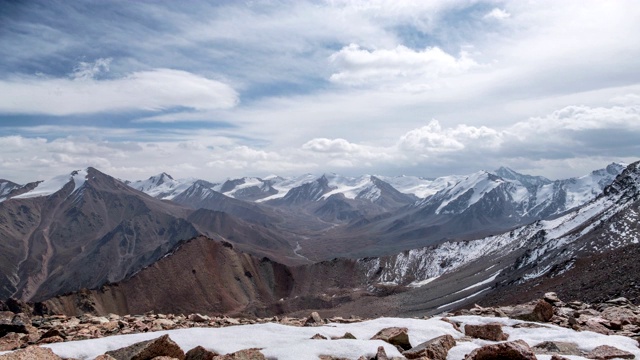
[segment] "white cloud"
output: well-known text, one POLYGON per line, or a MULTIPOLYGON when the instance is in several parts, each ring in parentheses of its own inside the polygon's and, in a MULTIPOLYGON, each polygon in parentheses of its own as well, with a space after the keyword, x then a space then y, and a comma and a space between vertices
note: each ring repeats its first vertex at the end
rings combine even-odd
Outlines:
POLYGON ((523 137, 533 134, 552 134, 561 131, 572 131, 577 132, 590 130, 621 129, 633 131, 640 131, 640 108, 635 106, 629 106, 597 107, 594 108, 586 106, 567 106, 552 113, 546 116, 533 118, 525 122, 519 122, 512 127, 513 131, 523 137))
POLYGON ((111 58, 101 58, 92 63, 90 62, 79 62, 77 66, 75 67, 71 77, 76 80, 86 80, 93 79, 100 73, 109 71, 109 66, 113 59, 111 58))
POLYGON ((351 153, 359 150, 359 146, 351 143, 344 139, 336 139, 319 138, 308 141, 301 148, 315 152, 328 153, 351 153))
POLYGON ((611 102, 616 104, 625 105, 630 106, 628 105, 633 105, 640 106, 640 95, 632 93, 627 93, 629 94, 621 95, 617 96, 611 99, 611 102))
MULTIPOLYGON (((396 174, 400 171, 411 174, 428 176, 470 172, 482 169, 490 170, 502 165, 532 170, 534 174, 550 176, 571 176, 593 170, 595 164, 605 164, 613 160, 631 162, 640 152, 640 112, 637 106, 619 106, 603 107, 571 106, 556 110, 544 116, 530 118, 503 128, 461 124, 447 126, 433 120, 422 126, 406 131, 388 145, 370 145, 376 140, 352 141, 342 138, 313 138, 298 146, 275 147, 250 145, 236 138, 228 137, 216 130, 186 131, 150 138, 145 141, 112 142, 89 135, 99 130, 79 127, 76 136, 48 140, 36 137, 10 136, 0 137, 2 178, 24 182, 49 178, 62 172, 92 166, 117 177, 134 180, 167 171, 178 177, 196 177, 217 182, 228 177, 257 176, 274 173, 286 176, 309 172, 336 171, 349 174, 376 173, 396 174)), ((103 131, 105 136, 132 137, 144 133, 144 129, 103 131)), ((57 132, 71 131, 62 126, 57 132)))
POLYGON ((474 151, 484 151, 488 154, 499 149, 503 140, 503 134, 499 131, 484 126, 478 127, 461 124, 451 128, 443 128, 438 121, 432 120, 428 125, 412 130, 403 135, 398 143, 398 147, 407 154, 413 154, 428 158, 435 156, 447 156, 446 153, 470 153, 474 151))
POLYGON ((115 129, 42 126, 33 129, 5 130, 3 134, 22 134, 29 137, 3 138, 7 146, 0 151, 2 177, 11 175, 19 164, 51 163, 51 167, 30 167, 26 174, 60 170, 55 163, 112 161, 108 170, 132 175, 174 170, 209 178, 266 173, 306 171, 331 167, 362 173, 362 169, 396 169, 431 176, 430 170, 444 174, 505 164, 519 168, 566 168, 579 173, 580 162, 591 166, 596 159, 640 153, 631 138, 638 135, 637 108, 640 90, 640 42, 635 40, 640 32, 640 7, 632 0, 608 2, 594 0, 482 2, 464 0, 410 1, 381 0, 361 1, 338 0, 322 2, 231 3, 216 7, 203 3, 183 8, 139 2, 122 11, 148 16, 149 22, 162 21, 162 30, 148 28, 145 23, 95 23, 103 39, 69 32, 78 28, 93 29, 93 21, 75 2, 64 6, 75 22, 68 29, 55 24, 28 24, 12 35, 0 38, 0 55, 17 69, 17 64, 44 64, 55 58, 58 67, 101 49, 98 56, 114 56, 78 64, 74 73, 51 77, 20 75, 20 71, 4 71, 0 79, 0 113, 29 113, 61 115, 183 107, 184 112, 157 112, 139 121, 136 132, 116 134, 115 129), (199 136, 182 124, 166 132, 144 132, 148 122, 213 121, 224 118, 224 125, 199 136), (78 146, 39 139, 21 156, 9 146, 32 141, 32 137, 63 138, 70 133, 79 134, 71 140, 78 146), (130 152, 112 146, 134 138, 130 152), (236 90, 249 98, 239 107, 236 90), (434 162, 450 164, 436 169, 434 162), (437 123, 425 123, 425 119, 438 119, 437 123), (91 147, 91 140, 103 147, 91 147))
POLYGON ((484 19, 492 19, 503 20, 508 18, 512 15, 511 14, 502 9, 498 8, 494 8, 488 13, 484 15, 484 19))
POLYGON ((362 49, 358 44, 350 44, 330 56, 330 61, 339 71, 331 75, 330 80, 334 82, 349 85, 367 85, 372 84, 384 87, 397 87, 416 90, 434 87, 434 80, 443 77, 461 74, 479 65, 465 52, 461 52, 458 58, 448 54, 438 47, 428 47, 420 51, 416 51, 400 44, 393 49, 378 49, 372 50, 362 49))
MULTIPOLYGON (((88 68, 79 70, 75 79, 22 76, 0 80, 0 112, 37 114, 64 115, 104 112, 116 112, 130 110, 147 110, 156 111, 176 107, 184 107, 199 110, 208 110, 234 107, 238 102, 238 95, 234 89, 224 83, 199 76, 185 71, 168 69, 158 69, 136 72, 120 79, 96 80, 92 78, 98 71, 89 65, 88 68)), ((104 66, 98 64, 98 69, 104 66)))

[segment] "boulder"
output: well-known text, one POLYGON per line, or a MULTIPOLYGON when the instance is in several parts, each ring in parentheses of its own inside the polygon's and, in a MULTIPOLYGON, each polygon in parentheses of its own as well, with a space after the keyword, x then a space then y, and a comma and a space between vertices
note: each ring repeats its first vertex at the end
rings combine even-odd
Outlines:
POLYGON ((330 339, 334 340, 347 339, 351 340, 355 340, 357 338, 354 335, 349 332, 345 332, 345 334, 343 336, 339 337, 333 337, 330 339))
POLYGON ((305 322, 304 326, 308 326, 321 325, 325 323, 317 312, 312 312, 305 322))
POLYGON ((310 338, 310 339, 317 340, 327 340, 327 337, 324 336, 320 334, 316 333, 315 335, 310 338))
POLYGON ((257 349, 245 349, 231 354, 223 355, 214 357, 215 360, 266 360, 265 356, 257 349))
POLYGON ((10 321, 8 317, 3 316, 0 320, 0 337, 4 336, 10 332, 28 334, 31 326, 31 322, 29 318, 24 313, 20 313, 12 316, 10 321))
POLYGON ((188 318, 190 321, 197 322, 207 322, 211 320, 211 319, 209 316, 203 315, 197 313, 195 314, 190 314, 188 318))
POLYGON ((618 322, 622 325, 633 324, 639 325, 640 323, 638 316, 630 309, 621 307, 613 306, 605 309, 601 312, 600 316, 605 319, 614 322, 618 322))
POLYGON ((388 358, 384 348, 383 346, 379 346, 377 349, 377 352, 375 357, 374 360, 389 360, 389 358, 388 358))
POLYGON ((628 305, 632 303, 626 298, 624 297, 618 297, 620 298, 611 299, 606 301, 606 303, 616 305, 628 305))
POLYGON ((543 299, 548 302, 552 304, 555 304, 560 302, 560 300, 555 292, 547 292, 546 294, 545 292, 543 299))
POLYGON ((536 360, 537 358, 528 345, 523 340, 516 340, 516 341, 500 343, 498 344, 486 345, 473 351, 465 356, 464 360, 502 360, 500 359, 509 360, 536 360))
POLYGON ((54 354, 52 350, 48 348, 43 348, 36 346, 29 346, 27 348, 10 353, 2 355, 0 355, 0 360, 32 360, 36 359, 41 360, 62 360, 62 358, 54 354))
POLYGON ((586 357, 590 359, 612 359, 616 358, 629 359, 634 359, 635 355, 629 352, 621 350, 612 346, 606 345, 602 345, 597 347, 587 354, 586 357))
POLYGON ((214 357, 220 355, 216 353, 206 349, 201 346, 198 346, 188 351, 185 356, 185 360, 210 360, 214 359, 214 357))
POLYGON ((537 354, 541 354, 552 355, 557 354, 570 355, 581 356, 582 352, 575 343, 568 342, 552 341, 546 341, 537 345, 532 348, 533 352, 537 354))
POLYGON ((40 336, 40 340, 45 339, 51 337, 60 337, 64 339, 66 336, 57 329, 53 328, 47 331, 40 336))
POLYGON ((52 337, 47 337, 39 340, 36 342, 38 345, 55 343, 62 342, 64 342, 64 339, 60 336, 50 336, 52 337))
POLYGON ((174 321, 167 319, 156 319, 152 321, 152 325, 159 328, 164 330, 168 330, 175 329, 176 325, 174 321))
POLYGON ((472 325, 468 324, 464 326, 466 336, 468 336, 486 340, 495 341, 503 341, 508 339, 508 335, 502 332, 502 325, 499 323, 490 323, 488 324, 476 325, 472 325))
POLYGON ((20 334, 11 332, 0 338, 0 351, 7 351, 16 349, 20 347, 23 343, 22 339, 25 334, 20 334))
POLYGON ((606 335, 611 335, 612 331, 608 329, 605 325, 609 325, 608 321, 602 318, 598 317, 588 318, 585 323, 580 325, 579 330, 584 331, 590 331, 606 335))
POLYGON ((433 360, 446 360, 449 350, 456 345, 455 339, 450 335, 443 335, 418 345, 402 353, 407 359, 414 359, 427 358, 433 360))
POLYGON ((106 354, 111 356, 118 360, 148 360, 160 356, 169 356, 182 360, 185 358, 185 354, 177 344, 170 339, 168 335, 164 335, 156 339, 140 342, 117 350, 105 352, 106 354))
POLYGON ((550 360, 570 360, 570 359, 557 355, 553 355, 550 360))
POLYGON ((382 340, 393 345, 398 346, 405 350, 409 350, 412 347, 409 341, 408 333, 408 329, 404 327, 389 327, 381 330, 375 335, 370 340, 382 340))
POLYGON ((549 322, 554 314, 553 306, 548 302, 542 299, 533 305, 529 304, 515 306, 507 315, 511 318, 516 319, 527 321, 542 322, 549 322))

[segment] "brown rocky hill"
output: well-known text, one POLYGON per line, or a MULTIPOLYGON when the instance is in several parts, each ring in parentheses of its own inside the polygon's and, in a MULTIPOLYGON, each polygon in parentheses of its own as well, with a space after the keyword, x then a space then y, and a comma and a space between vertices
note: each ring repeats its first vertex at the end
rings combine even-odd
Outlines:
POLYGON ((292 267, 275 262, 265 257, 261 258, 236 250, 232 244, 200 236, 180 244, 168 255, 137 273, 118 283, 105 285, 98 289, 88 290, 56 297, 45 301, 47 308, 53 312, 73 315, 88 312, 100 314, 136 314, 152 311, 171 313, 193 313, 263 315, 287 312, 301 308, 328 307, 333 305, 330 301, 339 301, 340 297, 327 297, 333 289, 352 289, 367 283, 363 272, 355 269, 356 261, 344 260, 292 267))

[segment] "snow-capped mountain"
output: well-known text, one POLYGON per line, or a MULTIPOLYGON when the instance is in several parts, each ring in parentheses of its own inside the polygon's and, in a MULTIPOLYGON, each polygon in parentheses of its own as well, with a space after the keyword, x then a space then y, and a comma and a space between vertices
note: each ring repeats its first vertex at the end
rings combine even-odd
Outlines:
MULTIPOLYGON (((332 173, 325 174, 311 182, 306 182, 299 186, 291 188, 283 197, 270 200, 266 203, 278 206, 301 206, 330 200, 334 203, 338 201, 343 202, 353 201, 364 204, 374 204, 389 210, 412 203, 416 200, 415 196, 402 193, 386 182, 375 176, 365 175, 358 177, 347 177, 332 173)), ((331 205, 334 209, 338 207, 343 209, 357 207, 352 204, 331 205)))
POLYGON ((258 201, 273 195, 278 194, 278 190, 272 187, 273 183, 277 182, 282 179, 277 177, 265 180, 255 177, 244 177, 237 179, 230 179, 220 184, 213 186, 212 189, 232 198, 248 201, 258 201))
POLYGON ((509 216, 525 219, 540 219, 555 215, 579 206, 593 199, 623 171, 625 165, 613 163, 604 169, 596 170, 589 174, 581 177, 552 181, 543 177, 520 174, 510 169, 502 167, 494 172, 481 171, 464 177, 448 178, 450 185, 443 188, 431 196, 417 203, 416 206, 430 209, 436 214, 461 214, 473 206, 483 206, 488 212, 501 208, 513 213, 509 216))
POLYGON ((211 183, 199 179, 186 189, 172 198, 173 202, 195 209, 205 209, 224 212, 250 222, 256 222, 261 224, 265 224, 271 222, 278 222, 277 217, 257 204, 236 199, 225 195, 213 189, 216 186, 211 186, 211 183))
MULTIPOLYGON (((363 259, 358 262, 367 269, 368 277, 382 283, 419 286, 433 285, 445 274, 449 274, 446 282, 460 281, 471 274, 478 277, 475 292, 465 300, 476 301, 481 295, 485 295, 498 284, 518 284, 543 276, 552 277, 563 273, 572 267, 576 259, 589 254, 605 252, 631 244, 640 244, 640 161, 628 166, 599 196, 582 206, 552 220, 540 220, 498 235, 467 241, 449 241, 433 246, 411 250, 385 257, 363 259)), ((455 301, 467 295, 462 291, 446 295, 450 300, 455 301)), ((591 174, 603 178, 601 170, 591 174)), ((616 165, 607 175, 618 170, 616 165)))
MULTIPOLYGON (((148 194, 149 195, 156 198, 166 200, 170 200, 191 186, 198 179, 181 179, 177 180, 167 173, 163 172, 163 173, 153 176, 145 180, 140 180, 127 183, 130 187, 148 194)), ((211 184, 213 187, 215 184, 211 184)))
POLYGON ((419 198, 425 198, 431 196, 439 191, 452 186, 456 184, 463 176, 454 175, 436 178, 437 179, 430 179, 419 177, 402 175, 404 176, 397 176, 393 177, 387 176, 376 176, 380 179, 386 182, 402 193, 407 194, 412 194, 419 198))
POLYGON ((21 185, 15 183, 8 180, 2 179, 0 179, 0 202, 4 200, 9 197, 9 194, 18 189, 22 187, 21 185))

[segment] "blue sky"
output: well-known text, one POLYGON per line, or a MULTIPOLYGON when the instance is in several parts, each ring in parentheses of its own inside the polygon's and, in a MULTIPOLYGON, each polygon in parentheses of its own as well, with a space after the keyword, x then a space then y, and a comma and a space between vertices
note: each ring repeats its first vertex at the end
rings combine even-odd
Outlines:
POLYGON ((503 165, 528 173, 557 178, 580 175, 613 161, 632 162, 640 157, 640 5, 635 1, 473 1, 451 0, 415 1, 329 1, 28 1, 3 1, 0 9, 0 177, 23 183, 90 166, 124 179, 140 179, 164 171, 176 176, 220 180, 228 177, 333 172, 349 175, 364 174, 436 176, 494 169, 503 165))

